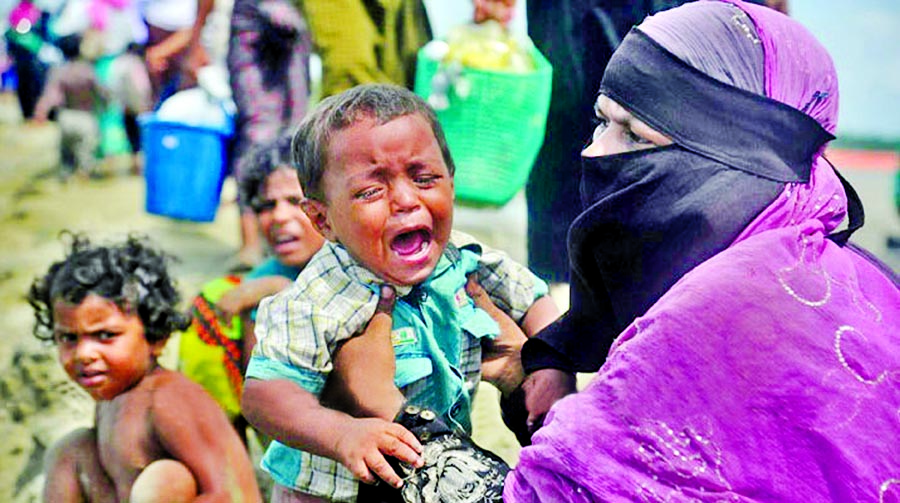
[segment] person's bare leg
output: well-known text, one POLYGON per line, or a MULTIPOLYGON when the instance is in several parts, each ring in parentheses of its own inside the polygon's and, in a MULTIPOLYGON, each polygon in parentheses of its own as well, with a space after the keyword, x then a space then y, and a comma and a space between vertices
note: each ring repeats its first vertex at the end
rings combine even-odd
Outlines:
POLYGON ((197 497, 198 487, 193 475, 187 467, 180 462, 170 459, 156 460, 148 465, 137 478, 132 486, 129 503, 185 503, 192 502, 197 497))
POLYGON ((43 501, 55 503, 81 502, 88 501, 92 503, 113 503, 117 501, 115 488, 102 466, 97 448, 96 430, 89 428, 81 428, 66 435, 52 447, 45 457, 45 468, 46 480, 43 492, 43 501))

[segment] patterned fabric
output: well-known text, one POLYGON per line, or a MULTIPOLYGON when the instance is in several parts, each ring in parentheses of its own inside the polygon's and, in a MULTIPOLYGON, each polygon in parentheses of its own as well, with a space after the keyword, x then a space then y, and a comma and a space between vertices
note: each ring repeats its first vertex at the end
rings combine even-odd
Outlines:
MULTIPOLYGON (((304 20, 296 9, 284 0, 236 0, 232 13, 229 48, 226 60, 234 99, 238 110, 236 124, 237 130, 230 159, 232 175, 239 179, 243 159, 252 147, 272 141, 287 127, 299 123, 306 113, 309 96, 308 62, 311 51, 311 40, 304 20)), ((247 202, 238 200, 241 207, 246 207, 247 202)))
MULTIPOLYGON (((809 157, 809 181, 792 182, 723 249, 686 273, 618 336, 598 374, 586 389, 557 403, 506 481, 505 502, 570 501, 896 501, 900 492, 900 464, 894 439, 900 438, 900 292, 897 277, 863 250, 840 241, 837 230, 848 213, 847 191, 822 155, 824 147, 809 157)), ((745 26, 739 8, 752 19, 746 35, 736 40, 760 47, 764 55, 764 95, 810 117, 831 133, 836 129, 838 81, 829 54, 801 24, 770 9, 728 0, 728 19, 745 26)), ((688 46, 703 44, 699 52, 716 50, 723 35, 720 23, 686 22, 690 10, 720 9, 723 3, 699 1, 652 17, 638 28, 681 59, 688 46), (679 41, 657 36, 659 25, 678 26, 679 41)), ((649 123, 668 111, 647 109, 641 117, 649 123)), ((671 74, 663 67, 645 78, 666 80, 671 74)), ((591 278, 593 288, 604 288, 600 275, 591 278)))
POLYGON ((240 415, 240 397, 242 392, 243 378, 241 371, 243 354, 241 338, 242 334, 242 324, 239 316, 234 316, 227 325, 215 310, 214 306, 224 294, 240 284, 241 278, 229 275, 208 282, 201 288, 201 292, 191 301, 191 326, 179 336, 179 351, 178 370, 194 381, 202 385, 219 404, 231 420, 240 415))
MULTIPOLYGON (((406 503, 454 502, 501 503, 503 482, 509 471, 509 465, 498 456, 477 446, 468 436, 458 434, 431 411, 407 406, 395 420, 415 435, 423 445, 422 458, 426 461, 421 468, 415 469, 400 463, 392 463, 396 471, 405 481, 402 489, 389 491, 399 494, 406 503)), ((397 499, 385 497, 384 501, 397 501, 397 499)))
MULTIPOLYGON (((410 402, 436 411, 450 424, 469 432, 471 402, 480 379, 481 337, 494 338, 499 329, 487 313, 476 308, 465 292, 466 274, 477 270, 480 283, 499 307, 519 322, 535 300, 547 294, 547 286, 524 267, 512 262, 503 253, 482 249, 472 238, 454 232, 447 250, 429 279, 414 287, 397 287, 398 299, 394 309, 392 338, 397 362, 395 382, 410 402)), ((331 356, 338 343, 361 331, 375 312, 381 280, 350 257, 343 247, 327 242, 309 263, 292 287, 261 302, 256 329, 258 340, 247 373, 248 378, 269 379, 288 378, 318 396, 333 366, 331 356)), ((337 501, 354 501, 358 483, 346 468, 334 461, 292 449, 276 441, 271 444, 263 460, 263 466, 279 484, 337 501)))

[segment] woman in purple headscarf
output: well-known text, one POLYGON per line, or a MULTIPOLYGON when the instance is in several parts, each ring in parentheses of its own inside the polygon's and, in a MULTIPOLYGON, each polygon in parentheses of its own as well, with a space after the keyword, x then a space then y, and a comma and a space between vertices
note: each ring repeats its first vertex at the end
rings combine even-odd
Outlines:
POLYGON ((582 198, 586 209, 572 225, 569 236, 573 292, 570 312, 527 344, 522 359, 544 348, 568 360, 574 370, 600 370, 587 389, 556 402, 507 480, 503 499, 508 502, 651 501, 899 501, 900 495, 900 290, 895 274, 846 240, 863 221, 858 198, 822 154, 836 127, 838 99, 836 72, 826 51, 800 24, 775 11, 734 0, 692 2, 646 19, 625 38, 607 66, 596 107, 599 124, 583 156, 582 198))

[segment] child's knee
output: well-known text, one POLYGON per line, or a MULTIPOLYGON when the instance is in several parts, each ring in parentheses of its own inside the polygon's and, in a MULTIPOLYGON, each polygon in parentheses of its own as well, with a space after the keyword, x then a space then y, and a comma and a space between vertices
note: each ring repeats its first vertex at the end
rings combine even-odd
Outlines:
POLYGON ((197 484, 191 471, 182 463, 171 459, 156 460, 147 466, 137 478, 132 486, 129 502, 134 503, 179 503, 193 501, 197 495, 197 484))

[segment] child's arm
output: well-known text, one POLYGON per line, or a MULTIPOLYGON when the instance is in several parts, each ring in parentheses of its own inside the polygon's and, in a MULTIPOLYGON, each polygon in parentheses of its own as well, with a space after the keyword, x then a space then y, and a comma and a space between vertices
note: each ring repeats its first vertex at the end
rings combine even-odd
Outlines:
POLYGON ((528 338, 532 337, 559 318, 561 314, 558 307, 549 294, 547 294, 536 300, 527 311, 521 323, 522 330, 528 338))
POLYGON ((244 280, 238 285, 224 294, 216 303, 216 307, 226 320, 258 305, 263 298, 274 294, 290 286, 292 282, 289 278, 278 275, 273 275, 254 279, 244 280))
POLYGON ((515 390, 521 383, 525 377, 521 362, 521 349, 526 339, 525 333, 509 316, 495 305, 473 274, 469 278, 465 289, 477 306, 489 314, 500 326, 500 332, 494 340, 484 339, 482 346, 482 379, 492 384, 499 389, 504 396, 515 390))
POLYGON ((520 327, 504 312, 497 307, 473 276, 466 285, 467 292, 473 299, 477 306, 486 311, 501 326, 500 334, 494 341, 490 341, 483 347, 482 370, 483 379, 495 385, 506 398, 521 385, 524 392, 524 405, 528 413, 526 425, 529 434, 542 423, 544 415, 555 402, 564 396, 575 391, 575 376, 556 369, 542 369, 526 376, 521 361, 521 349, 527 337, 531 337, 558 318, 559 311, 549 294, 539 298, 526 313, 520 327))
POLYGON ((295 383, 284 379, 264 380, 249 378, 245 384, 242 401, 242 411, 251 424, 264 434, 274 438, 291 447, 339 461, 351 471, 354 476, 367 483, 374 483, 373 473, 394 487, 401 487, 402 480, 389 465, 384 456, 388 455, 416 466, 422 466, 424 462, 421 456, 422 446, 413 434, 398 424, 377 418, 356 419, 342 412, 324 407, 315 396, 295 383))
POLYGON ((254 469, 247 450, 218 404, 197 384, 177 372, 167 372, 159 375, 154 387, 150 426, 162 449, 169 454, 170 458, 183 464, 194 477, 197 487, 197 501, 238 501, 261 502, 261 495, 256 481, 254 469))
POLYGON ((47 121, 52 109, 58 107, 63 104, 64 99, 60 77, 62 71, 58 68, 54 68, 50 73, 46 84, 35 106, 33 115, 34 121, 39 123, 47 121))

